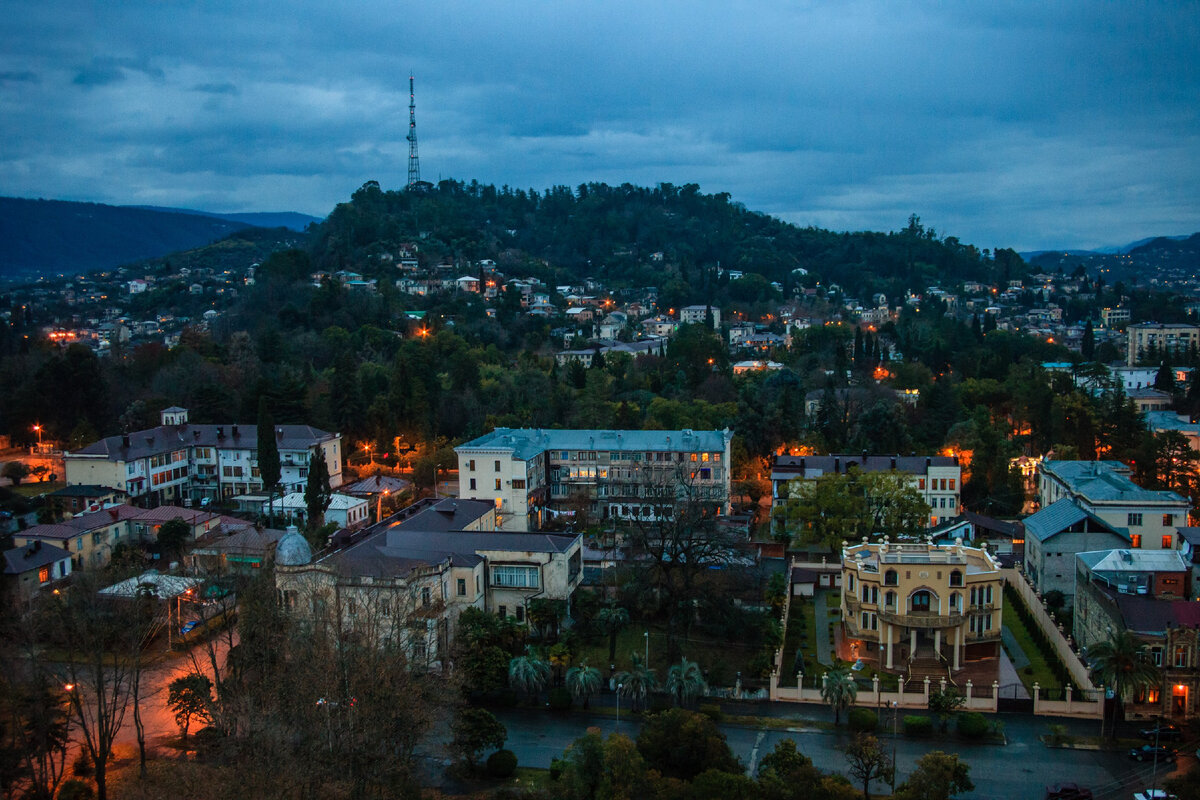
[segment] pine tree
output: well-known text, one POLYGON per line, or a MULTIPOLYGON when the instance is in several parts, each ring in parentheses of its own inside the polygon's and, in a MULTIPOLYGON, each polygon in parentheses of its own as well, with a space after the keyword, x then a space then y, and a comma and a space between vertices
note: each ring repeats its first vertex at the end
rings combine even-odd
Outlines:
POLYGON ((257 453, 260 477, 264 489, 268 491, 269 505, 269 524, 273 524, 273 505, 274 493, 281 476, 281 467, 273 417, 268 407, 266 396, 261 396, 259 404, 257 427, 257 453))
POLYGON ((1081 353, 1084 359, 1090 361, 1094 360, 1095 350, 1095 339, 1092 321, 1089 319, 1086 324, 1081 345, 1081 353))

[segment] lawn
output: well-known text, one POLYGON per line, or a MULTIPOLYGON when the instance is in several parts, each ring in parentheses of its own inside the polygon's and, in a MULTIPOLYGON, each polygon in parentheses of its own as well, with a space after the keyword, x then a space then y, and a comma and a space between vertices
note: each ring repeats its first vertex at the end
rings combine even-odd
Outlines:
POLYGON ((15 494, 28 498, 32 498, 64 488, 66 484, 61 482, 25 482, 18 486, 6 487, 15 494))
POLYGON ((812 673, 817 664, 816 625, 812 599, 793 597, 791 606, 783 651, 783 673, 786 678, 794 680, 796 673, 795 653, 800 650, 806 671, 812 673))
MULTIPOLYGON (((704 636, 693 633, 691 639, 680 641, 680 649, 684 657, 699 663, 711 686, 733 686, 739 671, 745 677, 750 675, 749 664, 761 648, 704 636)), ((649 662, 660 682, 664 681, 669 668, 666 627, 653 622, 649 627, 634 622, 619 633, 614 662, 617 671, 628 670, 631 665, 630 654, 635 652, 641 657, 645 655, 647 643, 644 633, 649 631, 649 662)), ((578 663, 585 658, 591 666, 599 668, 604 678, 608 679, 610 662, 608 637, 581 642, 572 662, 578 663)))
MULTIPOLYGON (((1062 685, 1051 666, 1046 660, 1030 632, 1022 622, 1012 602, 1005 602, 1002 617, 1003 626, 1010 631, 1029 663, 1028 667, 1018 669, 1018 676, 1032 697, 1033 683, 1038 683, 1042 689, 1063 689, 1062 685)), ((1010 657, 1018 664, 1021 660, 1017 654, 1009 652, 1010 657)))

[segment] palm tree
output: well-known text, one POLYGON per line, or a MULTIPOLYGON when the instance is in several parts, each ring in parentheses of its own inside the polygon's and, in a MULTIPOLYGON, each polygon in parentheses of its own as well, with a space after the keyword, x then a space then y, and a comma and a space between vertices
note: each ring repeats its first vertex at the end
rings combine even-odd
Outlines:
POLYGON ((631 653, 632 666, 630 670, 617 673, 616 680, 621 686, 621 693, 631 700, 631 705, 644 704, 649 693, 657 689, 657 681, 654 670, 647 667, 637 653, 631 653))
POLYGON ((841 663, 837 663, 826 672, 821 690, 821 695, 824 700, 831 705, 835 713, 835 725, 840 724, 840 712, 852 705, 856 699, 858 689, 848 665, 841 663))
POLYGON ((583 697, 583 708, 588 710, 590 695, 599 691, 602 677, 599 669, 588 666, 586 660, 567 670, 565 681, 567 688, 575 699, 583 697))
POLYGON ((610 605, 599 612, 596 619, 601 628, 609 637, 610 652, 609 659, 610 663, 614 663, 618 632, 629 624, 630 619, 628 611, 622 607, 610 605))
POLYGON ((508 675, 510 686, 514 689, 533 696, 547 685, 550 674, 550 664, 528 653, 523 656, 516 657, 510 660, 508 675))
POLYGON ((681 657, 680 663, 669 667, 666 684, 666 688, 678 705, 685 705, 707 690, 708 687, 698 663, 688 661, 685 657, 681 657))
MULTIPOLYGON (((1144 657, 1145 646, 1141 643, 1126 629, 1109 636, 1108 640, 1097 643, 1087 650, 1088 659, 1094 681, 1112 690, 1117 702, 1124 704, 1136 691, 1160 685, 1161 676, 1157 667, 1144 657)), ((1115 718, 1110 735, 1115 736, 1115 718)), ((1116 714, 1116 703, 1112 712, 1116 714)))

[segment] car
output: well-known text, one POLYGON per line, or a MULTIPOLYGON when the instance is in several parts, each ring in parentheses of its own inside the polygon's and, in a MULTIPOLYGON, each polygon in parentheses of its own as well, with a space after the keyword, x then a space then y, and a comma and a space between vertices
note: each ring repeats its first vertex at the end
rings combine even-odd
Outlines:
POLYGON ((1143 792, 1135 793, 1134 800, 1178 800, 1177 796, 1169 793, 1164 789, 1148 789, 1143 792))
POLYGON ((1093 794, 1091 790, 1087 788, 1081 787, 1077 784, 1073 783, 1062 783, 1053 785, 1046 788, 1045 800, 1092 800, 1093 794))
POLYGON ((1157 739, 1160 741, 1177 741, 1183 738, 1183 730, 1178 726, 1172 723, 1163 723, 1155 727, 1146 728, 1139 731, 1139 736, 1145 739, 1152 740, 1157 739))
POLYGON ((1129 751, 1129 757, 1140 762, 1148 761, 1152 761, 1156 758, 1160 761, 1171 762, 1175 760, 1177 756, 1176 751, 1170 748, 1162 746, 1156 747, 1152 745, 1143 745, 1142 747, 1134 748, 1129 751))

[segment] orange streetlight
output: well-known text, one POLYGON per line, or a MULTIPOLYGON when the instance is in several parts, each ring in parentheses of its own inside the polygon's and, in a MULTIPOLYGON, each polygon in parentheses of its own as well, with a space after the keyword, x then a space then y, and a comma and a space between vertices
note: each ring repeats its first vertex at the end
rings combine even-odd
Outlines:
POLYGON ((37 433, 38 437, 39 448, 42 442, 41 433, 42 435, 42 427, 39 422, 31 428, 37 433))

